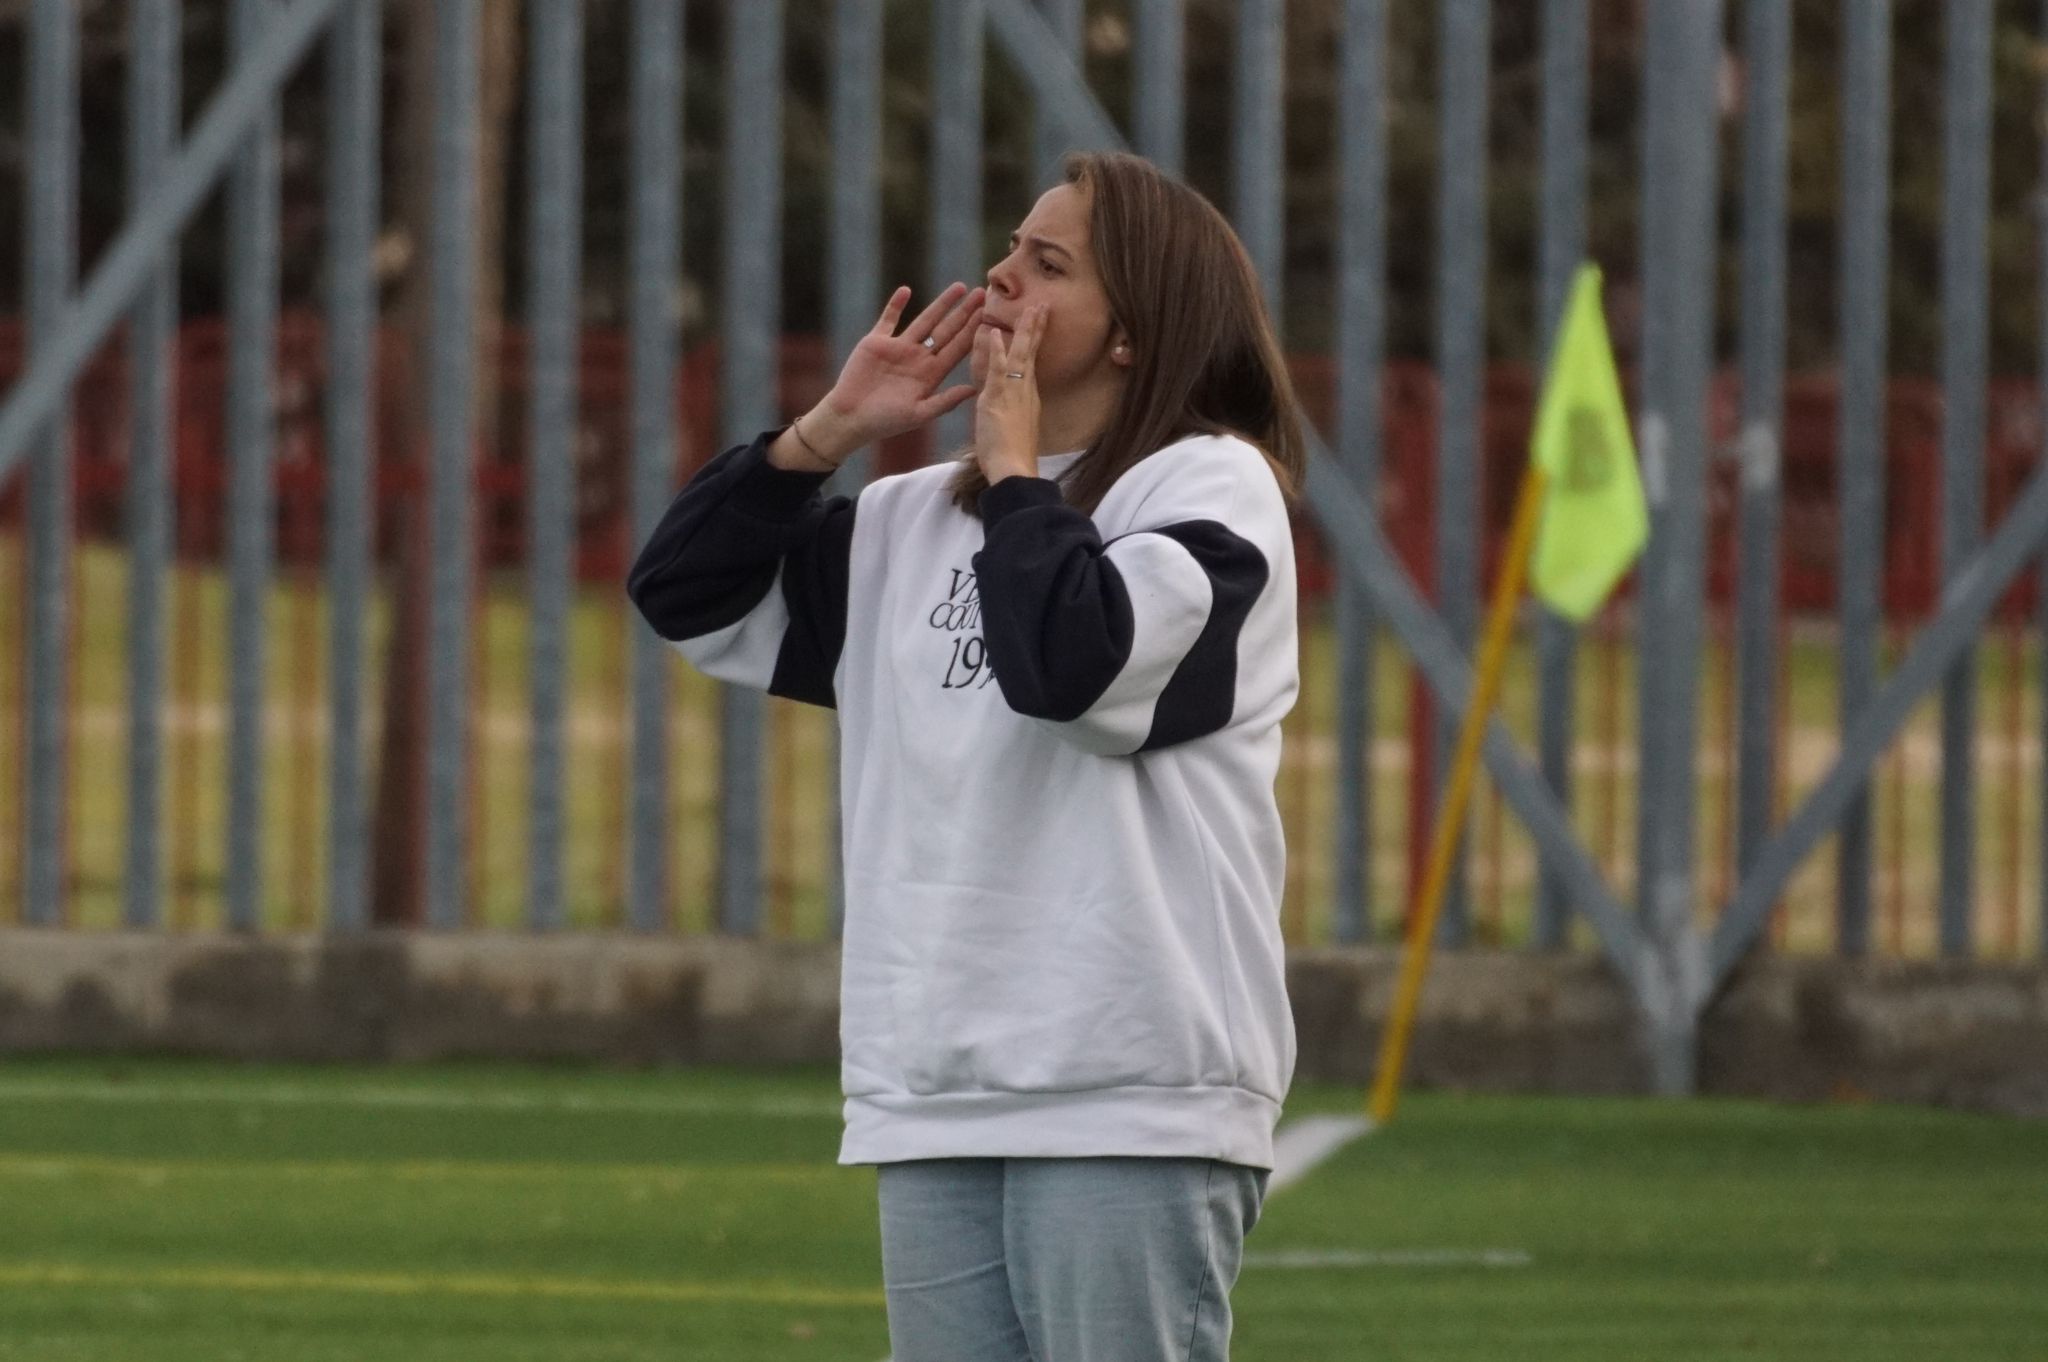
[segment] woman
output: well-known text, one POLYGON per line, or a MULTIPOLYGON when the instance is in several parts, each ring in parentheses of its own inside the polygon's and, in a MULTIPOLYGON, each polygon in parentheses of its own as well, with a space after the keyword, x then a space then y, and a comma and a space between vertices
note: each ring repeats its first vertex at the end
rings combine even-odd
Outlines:
POLYGON ((628 590, 653 627, 710 675, 839 709, 845 823, 841 1033, 846 1126, 839 1162, 877 1164, 885 1285, 895 1362, 1224 1359, 1242 1240, 1258 1216, 1295 1053, 1277 915, 1285 855, 1274 793, 1283 719, 1298 690, 1294 565, 1286 505, 1304 462, 1293 396, 1243 247, 1208 201, 1137 157, 1083 154, 1026 217, 982 289, 953 284, 898 333, 910 290, 897 289, 825 398, 793 423, 712 460, 669 508, 632 570, 628 590), (973 449, 958 461, 875 482, 855 500, 821 498, 820 485, 851 451, 928 421, 974 398, 973 449), (972 383, 938 390, 969 354, 972 383))

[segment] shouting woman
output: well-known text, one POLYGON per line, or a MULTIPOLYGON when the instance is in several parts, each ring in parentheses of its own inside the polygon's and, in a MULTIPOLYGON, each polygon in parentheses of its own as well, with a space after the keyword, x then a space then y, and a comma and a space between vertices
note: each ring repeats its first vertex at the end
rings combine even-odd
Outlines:
POLYGON ((910 290, 898 288, 816 407, 709 462, 681 491, 631 569, 629 593, 653 627, 710 676, 838 710, 845 890, 841 1016, 845 1164, 876 1164, 885 1286, 895 1362, 1212 1362, 1226 1357, 1242 1240, 1258 1218, 1295 1053, 1278 916, 1285 852, 1274 791, 1284 718, 1298 693, 1295 571, 1288 511, 1305 459, 1294 399, 1248 257, 1222 216, 1200 195, 1141 158, 1072 156, 976 290, 955 283, 903 326, 910 290), (852 451, 923 424, 973 400, 973 446, 958 458, 828 500, 820 487, 852 451), (973 382, 939 387, 964 356, 973 382))

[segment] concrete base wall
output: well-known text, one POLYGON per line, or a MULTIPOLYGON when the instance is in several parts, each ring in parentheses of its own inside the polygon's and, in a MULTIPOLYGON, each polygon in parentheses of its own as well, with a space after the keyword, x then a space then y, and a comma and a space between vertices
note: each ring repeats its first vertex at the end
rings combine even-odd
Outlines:
MULTIPOLYGON (((837 1055, 838 951, 835 945, 616 935, 371 934, 342 938, 54 932, 0 929, 0 1053, 180 1053, 251 1059, 405 1061, 467 1057, 584 1059, 634 1064, 835 1062, 837 1055)), ((1750 964, 1707 1014, 1700 1039, 1701 1091, 1796 1100, 1859 1096, 2048 1116, 2048 967, 1767 959, 1750 964)), ((1463 952, 1436 961, 1418 1020, 1410 1071, 1416 1086, 1510 1092, 1641 1093, 1649 1088, 1633 1005, 1597 957, 1463 952)), ((1390 949, 1295 950, 1288 963, 1303 1078, 1364 1083, 1370 1075, 1398 964, 1390 949)))

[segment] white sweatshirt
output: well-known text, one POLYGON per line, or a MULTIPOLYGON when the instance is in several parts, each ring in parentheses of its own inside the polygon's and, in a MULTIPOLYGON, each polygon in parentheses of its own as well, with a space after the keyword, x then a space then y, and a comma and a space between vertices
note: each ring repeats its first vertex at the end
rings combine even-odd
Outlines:
POLYGON ((1286 507, 1272 471, 1254 446, 1232 437, 1189 436, 1144 459, 1113 486, 1092 518, 1066 505, 1055 480, 1079 455, 1042 458, 1040 478, 1008 478, 982 495, 980 520, 951 503, 948 464, 876 481, 854 500, 821 498, 822 477, 776 470, 765 461, 774 431, 714 459, 685 486, 633 566, 628 591, 654 628, 710 676, 837 708, 841 735, 845 886, 841 1018, 845 1165, 943 1157, 1199 1156, 1271 1168, 1272 1136, 1296 1057, 1279 920, 1285 849, 1274 791, 1284 717, 1298 693, 1295 566, 1286 507))

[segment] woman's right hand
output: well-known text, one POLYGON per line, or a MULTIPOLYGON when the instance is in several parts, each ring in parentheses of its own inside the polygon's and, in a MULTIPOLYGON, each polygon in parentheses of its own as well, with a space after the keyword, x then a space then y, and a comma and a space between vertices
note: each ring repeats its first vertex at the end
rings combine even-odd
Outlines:
POLYGON ((856 449, 924 425, 976 395, 974 384, 959 384, 939 392, 938 385, 970 351, 987 291, 956 282, 943 291, 897 335, 895 328, 912 293, 908 286, 899 287, 890 297, 876 323, 853 349, 830 393, 798 422, 803 448, 836 465, 856 449))

